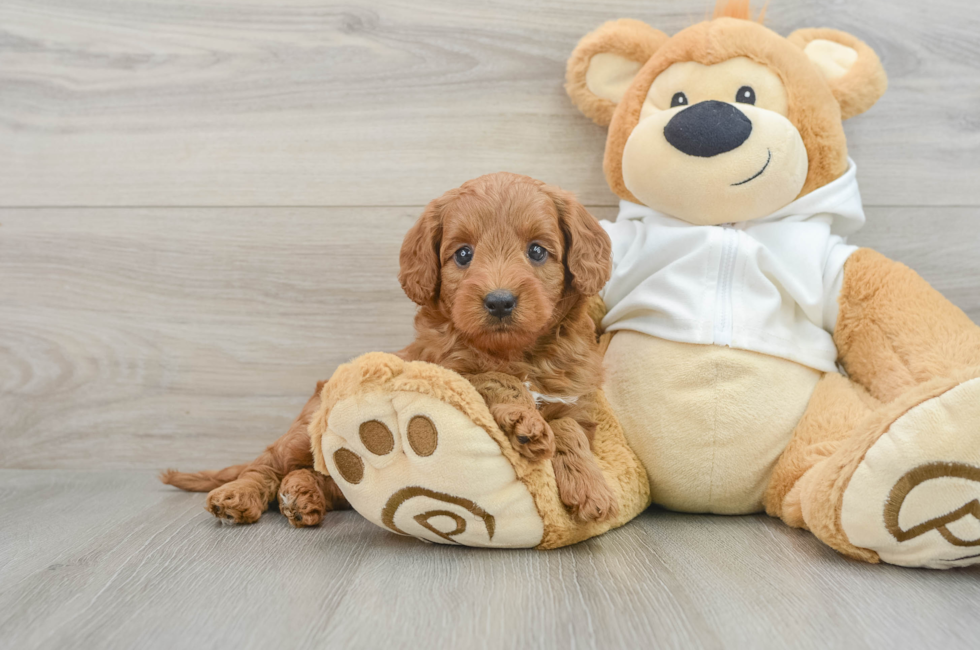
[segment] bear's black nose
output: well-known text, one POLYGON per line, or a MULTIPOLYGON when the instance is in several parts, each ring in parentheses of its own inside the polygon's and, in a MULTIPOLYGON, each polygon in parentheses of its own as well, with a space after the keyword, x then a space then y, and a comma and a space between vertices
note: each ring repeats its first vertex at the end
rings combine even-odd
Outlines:
POLYGON ((747 116, 731 104, 713 100, 708 100, 695 104, 677 113, 667 124, 664 129, 664 136, 673 147, 686 154, 699 157, 710 157, 736 149, 747 140, 752 130, 752 124, 747 116))
POLYGON ((501 319, 511 314, 516 306, 517 300, 516 296, 509 291, 498 289, 485 296, 484 305, 487 312, 492 316, 496 318, 501 319))

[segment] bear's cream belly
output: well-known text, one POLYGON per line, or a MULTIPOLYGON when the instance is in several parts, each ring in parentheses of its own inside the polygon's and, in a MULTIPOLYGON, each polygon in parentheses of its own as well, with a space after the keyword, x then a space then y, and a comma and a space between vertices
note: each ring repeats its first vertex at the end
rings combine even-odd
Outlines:
POLYGON ((673 342, 630 331, 619 331, 613 336, 605 356, 606 377, 605 392, 631 446, 647 470, 653 502, 673 510, 725 514, 744 514, 762 511, 762 498, 775 462, 786 447, 822 373, 790 361, 758 353, 713 345, 698 345, 673 342))

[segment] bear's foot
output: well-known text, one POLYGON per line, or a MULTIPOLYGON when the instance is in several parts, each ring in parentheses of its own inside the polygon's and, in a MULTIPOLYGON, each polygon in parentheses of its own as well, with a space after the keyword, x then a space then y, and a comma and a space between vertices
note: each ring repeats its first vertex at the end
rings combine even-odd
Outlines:
POLYGON ((507 435, 497 425, 479 392, 470 382, 452 371, 426 362, 406 362, 390 354, 370 353, 340 367, 322 389, 320 407, 309 427, 316 469, 331 476, 353 508, 366 518, 389 531, 436 543, 488 547, 518 547, 555 548, 572 544, 626 523, 649 505, 649 484, 645 470, 626 444, 625 438, 601 392, 596 394, 596 408, 592 415, 598 424, 592 447, 599 467, 620 508, 603 521, 580 521, 565 507, 559 496, 552 461, 544 459, 531 459, 516 450, 507 435))
POLYGON ((365 394, 337 402, 330 411, 327 428, 321 439, 321 451, 326 467, 354 508, 372 522, 393 532, 437 543, 490 547, 535 547, 542 541, 543 523, 531 495, 493 439, 461 412, 433 396, 402 392, 365 394))
POLYGON ((973 373, 967 380, 936 380, 885 406, 837 452, 803 478, 803 516, 811 530, 840 551, 862 559, 912 567, 949 568, 980 563, 980 379, 973 373), (827 508, 826 504, 837 504, 837 508, 827 508))
POLYGON ((842 500, 841 525, 851 544, 876 551, 881 560, 892 564, 944 568, 980 563, 980 379, 973 379, 911 408, 895 420, 869 450, 851 478, 842 500))

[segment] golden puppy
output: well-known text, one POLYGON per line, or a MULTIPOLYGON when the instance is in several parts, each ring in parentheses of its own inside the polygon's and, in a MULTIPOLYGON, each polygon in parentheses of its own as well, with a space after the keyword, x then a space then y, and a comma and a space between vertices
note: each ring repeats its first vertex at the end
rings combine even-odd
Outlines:
MULTIPOLYGON (((551 458, 561 499, 579 518, 588 520, 614 517, 619 507, 589 448, 596 424, 590 418, 593 395, 602 384, 602 357, 587 305, 607 281, 612 267, 609 237, 592 216, 568 193, 525 176, 499 172, 474 179, 432 201, 407 235, 401 249, 399 279, 407 295, 420 306, 415 321, 417 339, 398 354, 405 359, 433 362, 465 375, 481 393, 498 424, 521 454, 538 461, 551 458)), ((189 475, 170 470, 160 477, 166 483, 188 490, 211 490, 206 507, 219 518, 234 523, 254 523, 278 493, 281 509, 295 526, 317 525, 327 510, 349 507, 331 479, 313 474, 307 426, 319 403, 319 387, 289 431, 251 464, 189 475)))

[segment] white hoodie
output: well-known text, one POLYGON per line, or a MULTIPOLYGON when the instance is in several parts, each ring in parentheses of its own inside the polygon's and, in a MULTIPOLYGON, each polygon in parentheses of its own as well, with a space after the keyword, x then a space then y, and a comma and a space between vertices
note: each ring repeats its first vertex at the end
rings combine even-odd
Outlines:
POLYGON ((671 341, 729 346, 787 359, 821 371, 836 371, 837 351, 831 335, 837 319, 837 298, 842 284, 844 263, 856 247, 847 245, 845 237, 863 227, 865 219, 853 161, 849 161, 849 168, 841 177, 768 216, 750 221, 716 226, 697 226, 637 204, 621 200, 617 222, 602 222, 613 243, 613 275, 601 293, 608 311, 602 323, 605 331, 632 330, 671 341))

